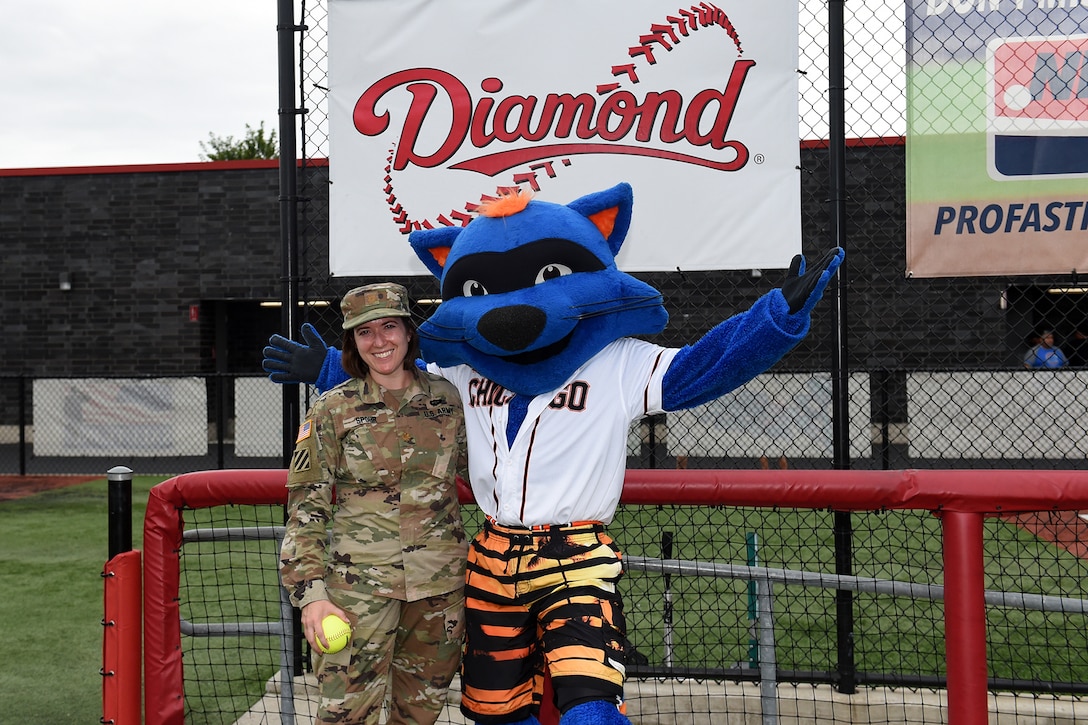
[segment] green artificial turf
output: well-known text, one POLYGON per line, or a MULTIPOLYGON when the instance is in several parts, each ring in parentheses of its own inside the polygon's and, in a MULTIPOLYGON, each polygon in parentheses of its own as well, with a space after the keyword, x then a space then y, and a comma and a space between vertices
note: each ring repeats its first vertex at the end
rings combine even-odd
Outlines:
MULTIPOLYGON (((108 483, 103 479, 0 503, 0 610, 3 634, 0 638, 0 721, 14 723, 46 722, 56 725, 98 723, 102 715, 102 646, 103 586, 101 573, 108 557, 108 483)), ((162 478, 138 477, 133 481, 133 547, 139 548, 147 491, 162 478)))

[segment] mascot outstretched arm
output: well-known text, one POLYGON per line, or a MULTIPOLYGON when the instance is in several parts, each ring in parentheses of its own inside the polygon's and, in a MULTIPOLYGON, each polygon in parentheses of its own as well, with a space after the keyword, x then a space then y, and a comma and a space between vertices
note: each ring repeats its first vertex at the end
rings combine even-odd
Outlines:
MULTIPOLYGON (((660 333, 668 321, 659 291, 616 268, 615 260, 630 225, 633 199, 630 185, 624 183, 561 205, 508 194, 480 207, 480 215, 466 225, 413 232, 408 242, 441 284, 442 305, 419 329, 422 355, 429 368, 457 385, 466 409, 471 487, 487 522, 470 547, 466 592, 466 642, 462 676, 462 712, 477 723, 536 723, 545 669, 549 672, 563 725, 624 724, 625 628, 617 583, 622 574, 619 551, 607 532, 622 491, 629 424, 646 415, 690 408, 726 394, 770 368, 808 333, 811 312, 844 258, 842 249, 833 249, 809 269, 801 255, 794 258, 784 283, 684 348, 665 348, 633 337, 660 333)), ((273 335, 263 365, 276 382, 307 382, 325 390, 346 379, 337 349, 327 347, 312 327, 303 326, 304 344, 273 335)))

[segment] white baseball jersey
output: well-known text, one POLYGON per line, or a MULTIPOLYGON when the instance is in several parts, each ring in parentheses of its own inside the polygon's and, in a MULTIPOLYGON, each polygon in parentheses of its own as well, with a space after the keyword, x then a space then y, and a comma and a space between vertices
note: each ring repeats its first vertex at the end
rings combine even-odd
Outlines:
POLYGON ((645 415, 662 412, 662 379, 677 351, 632 338, 623 338, 608 345, 571 376, 566 383, 552 393, 537 396, 530 402, 525 419, 511 445, 507 441, 508 403, 513 394, 465 365, 443 368, 430 363, 427 368, 457 385, 462 398, 467 428, 471 485, 476 500, 483 512, 505 526, 528 526, 586 521, 610 522, 621 495, 626 465, 628 431, 632 422, 645 415))

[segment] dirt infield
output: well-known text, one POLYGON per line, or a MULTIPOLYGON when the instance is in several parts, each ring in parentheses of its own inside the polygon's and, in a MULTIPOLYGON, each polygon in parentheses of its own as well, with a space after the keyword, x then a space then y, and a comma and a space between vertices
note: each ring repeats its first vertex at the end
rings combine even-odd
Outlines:
POLYGON ((1038 537, 1066 550, 1078 557, 1088 560, 1088 524, 1081 512, 1069 511, 1053 511, 1005 517, 1038 537))
POLYGON ((44 491, 78 484, 103 478, 99 476, 58 475, 53 476, 43 475, 18 476, 14 475, 0 475, 0 501, 17 499, 44 491))

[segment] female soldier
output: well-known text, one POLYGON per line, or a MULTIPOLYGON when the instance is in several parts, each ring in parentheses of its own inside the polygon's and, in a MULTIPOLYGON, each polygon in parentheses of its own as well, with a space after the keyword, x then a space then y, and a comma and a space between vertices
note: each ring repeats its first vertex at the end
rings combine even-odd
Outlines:
POLYGON ((456 475, 467 479, 464 416, 455 386, 415 367, 419 346, 404 286, 385 282, 352 289, 342 300, 344 338, 342 365, 352 378, 318 397, 300 429, 289 472, 289 518, 281 551, 281 580, 300 612, 305 635, 315 652, 315 667, 320 687, 319 723, 377 723, 388 690, 388 723, 434 723, 442 710, 448 687, 459 664, 463 634, 464 579, 467 542, 459 511, 456 475), (327 653, 321 622, 333 613, 353 626, 349 645, 337 653, 327 653))

